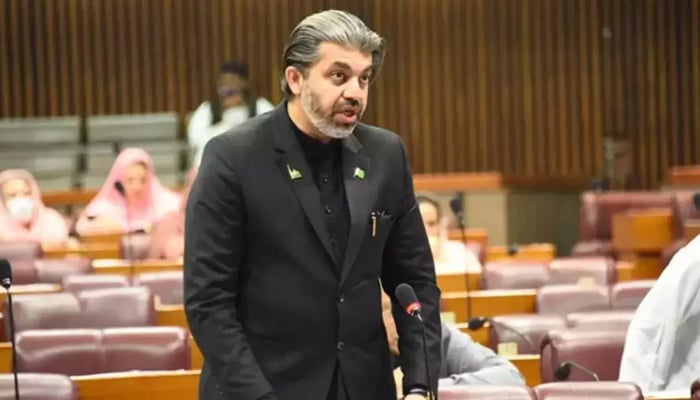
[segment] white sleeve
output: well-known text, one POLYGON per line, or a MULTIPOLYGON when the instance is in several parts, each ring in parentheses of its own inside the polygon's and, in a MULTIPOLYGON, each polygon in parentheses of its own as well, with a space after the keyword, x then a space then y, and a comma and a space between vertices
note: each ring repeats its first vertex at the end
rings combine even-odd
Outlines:
POLYGON ((261 97, 257 99, 256 104, 256 114, 259 115, 273 110, 275 107, 271 102, 266 99, 262 97, 261 97))
POLYGON ((209 102, 203 102, 195 111, 191 116, 188 125, 187 135, 190 146, 196 151, 201 150, 210 138, 211 112, 211 108, 209 102))
POLYGON ((688 343, 680 343, 678 340, 681 335, 680 329, 686 321, 700 312, 700 301, 698 301, 700 277, 700 262, 693 260, 689 250, 675 257, 639 306, 630 325, 626 339, 620 368, 619 381, 632 382, 638 385, 644 392, 665 390, 672 373, 671 366, 675 359, 687 357, 688 343))

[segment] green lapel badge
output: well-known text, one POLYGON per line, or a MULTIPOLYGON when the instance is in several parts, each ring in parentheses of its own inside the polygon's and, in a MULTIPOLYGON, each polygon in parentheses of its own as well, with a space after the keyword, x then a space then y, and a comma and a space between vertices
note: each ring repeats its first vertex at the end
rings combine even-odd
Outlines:
POLYGON ((362 169, 358 167, 356 167, 353 174, 353 177, 362 180, 366 179, 365 178, 365 171, 362 169))
POLYGON ((293 168, 292 168, 288 165, 287 164, 287 168, 290 178, 293 180, 301 179, 302 178, 302 174, 297 170, 293 168))

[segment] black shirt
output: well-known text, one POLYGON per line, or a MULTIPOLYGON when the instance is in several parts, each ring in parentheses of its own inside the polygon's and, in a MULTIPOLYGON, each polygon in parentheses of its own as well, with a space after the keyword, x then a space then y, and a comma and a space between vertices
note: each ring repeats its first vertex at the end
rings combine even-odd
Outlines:
POLYGON ((328 142, 324 143, 309 136, 302 132, 290 119, 290 122, 304 154, 313 176, 314 181, 319 191, 321 206, 325 224, 337 263, 341 266, 346 250, 350 224, 350 218, 344 185, 342 165, 342 141, 338 139, 332 139, 328 142))

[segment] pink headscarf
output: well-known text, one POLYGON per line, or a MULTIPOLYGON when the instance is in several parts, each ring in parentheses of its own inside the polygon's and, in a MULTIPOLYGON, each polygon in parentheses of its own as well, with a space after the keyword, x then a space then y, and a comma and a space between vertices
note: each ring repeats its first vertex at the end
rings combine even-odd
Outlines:
POLYGON ((107 217, 124 224, 124 231, 142 229, 147 230, 154 223, 170 212, 176 210, 179 205, 179 196, 162 185, 155 174, 150 155, 145 150, 138 148, 127 148, 120 153, 113 165, 104 184, 96 196, 88 205, 83 214, 90 217, 107 217), (148 181, 145 196, 140 204, 133 204, 128 207, 128 211, 132 226, 128 230, 127 221, 127 204, 125 198, 115 189, 115 182, 122 180, 127 168, 136 163, 143 163, 146 167, 148 181))
POLYGON ((0 190, 9 180, 22 179, 30 186, 31 196, 34 201, 34 208, 32 217, 27 225, 22 224, 11 216, 5 206, 4 200, 0 201, 0 240, 11 241, 36 241, 41 243, 60 244, 64 243, 68 237, 68 229, 66 220, 55 210, 45 206, 42 200, 40 190, 35 179, 29 171, 17 169, 10 169, 0 173, 0 190))
POLYGON ((188 174, 186 182, 181 195, 180 208, 176 211, 172 212, 159 221, 155 224, 151 233, 150 250, 149 248, 148 258, 163 259, 176 259, 182 256, 184 251, 184 235, 185 215, 186 205, 190 190, 197 173, 197 168, 193 168, 188 174))

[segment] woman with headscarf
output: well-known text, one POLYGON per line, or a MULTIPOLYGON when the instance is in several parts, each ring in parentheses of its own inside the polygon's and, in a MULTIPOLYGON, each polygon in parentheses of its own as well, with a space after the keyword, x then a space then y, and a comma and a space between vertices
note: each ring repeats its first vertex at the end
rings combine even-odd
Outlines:
POLYGON ((189 172, 187 179, 186 184, 181 195, 180 205, 179 209, 170 213, 154 224, 151 234, 150 246, 148 254, 148 259, 167 259, 176 260, 182 258, 184 251, 184 228, 185 212, 187 200, 191 186, 197 174, 197 169, 195 168, 189 172))
POLYGON ((469 272, 480 272, 482 267, 476 255, 461 242, 448 239, 447 234, 446 220, 443 216, 440 204, 434 199, 430 197, 422 195, 417 197, 417 201, 424 225, 429 241, 435 264, 436 273, 441 274, 469 272))
POLYGON ((215 92, 209 101, 204 101, 191 116, 188 125, 188 140, 195 153, 193 166, 198 166, 201 160, 202 153, 205 145, 212 137, 225 132, 255 116, 273 110, 274 106, 265 98, 255 96, 250 83, 248 73, 248 67, 245 63, 228 61, 221 66, 215 92))
POLYGON ((0 241, 34 241, 44 244, 60 245, 65 243, 68 238, 68 228, 66 220, 55 210, 45 206, 41 198, 41 193, 36 181, 30 172, 25 170, 11 169, 0 173, 0 241))
POLYGON ((151 158, 147 152, 139 148, 127 148, 121 152, 115 161, 103 186, 95 197, 88 205, 81 215, 76 227, 78 235, 121 233, 143 231, 148 232, 154 223, 170 212, 176 210, 179 205, 179 196, 162 185, 155 174, 151 158))

